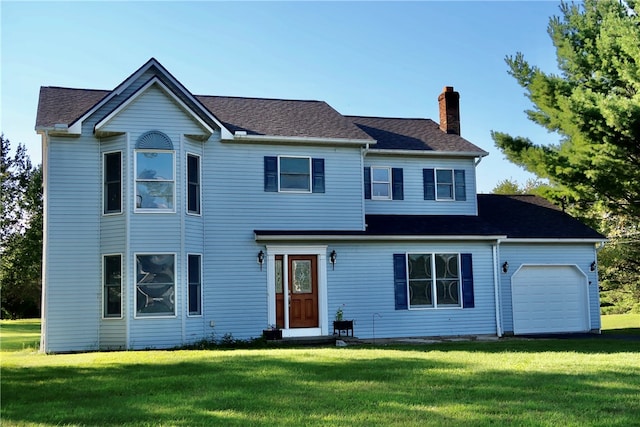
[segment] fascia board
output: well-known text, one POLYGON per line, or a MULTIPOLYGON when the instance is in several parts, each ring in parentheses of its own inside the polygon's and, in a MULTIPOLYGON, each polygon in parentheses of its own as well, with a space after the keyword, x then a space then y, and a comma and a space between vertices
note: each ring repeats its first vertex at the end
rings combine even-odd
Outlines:
POLYGON ((374 241, 465 241, 499 241, 507 236, 502 235, 478 236, 426 236, 422 235, 418 236, 412 236, 402 235, 398 236, 380 235, 361 236, 357 235, 264 235, 259 235, 254 233, 256 242, 283 241, 374 241))
POLYGON ((154 77, 135 92, 127 99, 94 126, 94 132, 98 131, 116 116, 125 109, 145 92, 149 88, 154 85, 158 85, 162 91, 172 98, 172 100, 178 104, 181 108, 189 113, 194 120, 198 122, 201 127, 211 134, 215 131, 206 123, 188 106, 169 89, 161 80, 156 77, 154 77))
POLYGON ((370 149, 365 152, 365 155, 369 154, 395 156, 414 156, 437 157, 471 157, 475 158, 488 156, 490 154, 484 151, 474 152, 439 151, 421 150, 405 150, 383 149, 370 149))
POLYGON ((501 244, 518 243, 527 243, 531 244, 536 243, 593 243, 591 244, 600 243, 604 243, 610 241, 607 239, 585 238, 506 238, 500 241, 501 244))

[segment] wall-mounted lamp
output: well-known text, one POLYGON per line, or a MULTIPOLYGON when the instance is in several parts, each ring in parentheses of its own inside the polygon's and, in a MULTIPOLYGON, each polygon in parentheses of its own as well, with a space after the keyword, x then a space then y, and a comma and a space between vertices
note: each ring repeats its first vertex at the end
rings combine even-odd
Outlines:
POLYGON ((265 255, 263 251, 261 250, 260 250, 257 256, 257 262, 260 266, 260 271, 262 271, 262 269, 264 261, 264 257, 265 255))
POLYGON ((502 271, 503 273, 507 273, 508 271, 509 266, 508 262, 505 261, 502 265, 502 271))
POLYGON ((596 261, 593 261, 590 265, 590 271, 592 272, 596 270, 596 261))
POLYGON ((332 265, 333 269, 334 271, 335 269, 335 265, 337 257, 337 254, 335 250, 331 250, 333 251, 330 254, 330 261, 332 265))

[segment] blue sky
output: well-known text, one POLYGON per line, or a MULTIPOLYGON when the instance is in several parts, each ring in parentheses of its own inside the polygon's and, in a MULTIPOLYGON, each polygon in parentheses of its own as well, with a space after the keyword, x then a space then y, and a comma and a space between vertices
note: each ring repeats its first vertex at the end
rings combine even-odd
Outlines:
POLYGON ((531 176, 505 160, 490 138, 491 129, 527 137, 538 143, 556 143, 558 138, 528 121, 523 111, 531 107, 522 89, 508 73, 504 57, 522 51, 527 60, 548 72, 556 72, 555 50, 546 31, 550 16, 560 14, 557 1, 447 2, 147 2, 1 2, 0 131, 15 144, 24 142, 34 163, 41 162, 40 139, 34 129, 39 86, 112 89, 150 58, 155 57, 195 95, 214 95, 323 100, 343 114, 391 117, 425 117, 438 121, 437 97, 444 86, 454 86, 461 95, 461 135, 490 153, 477 167, 478 191, 488 192, 505 177, 522 183, 531 176))

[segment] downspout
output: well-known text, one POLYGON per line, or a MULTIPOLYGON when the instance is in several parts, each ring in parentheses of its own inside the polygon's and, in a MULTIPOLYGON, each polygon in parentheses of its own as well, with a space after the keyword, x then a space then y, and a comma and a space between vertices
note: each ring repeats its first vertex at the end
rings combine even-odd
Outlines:
POLYGON ((500 239, 497 239, 492 247, 493 255, 493 265, 494 287, 495 308, 496 328, 496 333, 498 337, 502 337, 503 333, 502 328, 501 318, 500 289, 498 275, 499 274, 498 270, 499 250, 500 239))
POLYGON ((126 350, 130 350, 131 346, 131 323, 130 319, 135 315, 135 306, 134 301, 136 289, 131 250, 130 233, 131 212, 134 207, 132 203, 131 191, 133 174, 132 161, 132 153, 130 141, 130 132, 125 133, 126 142, 125 140, 124 165, 123 179, 124 183, 124 200, 123 207, 125 210, 125 249, 124 254, 125 260, 124 262, 126 274, 124 276, 127 280, 122 281, 121 285, 123 290, 124 306, 126 307, 124 315, 125 321, 125 346, 126 350))
MULTIPOLYGON (((181 273, 180 275, 182 284, 187 284, 186 288, 181 286, 179 309, 181 321, 181 341, 184 346, 186 337, 186 319, 188 311, 187 302, 188 282, 187 267, 188 257, 185 253, 186 246, 185 239, 186 232, 185 229, 185 218, 186 212, 181 212, 181 208, 186 210, 186 204, 184 199, 180 204, 174 202, 176 210, 179 214, 180 218, 180 253, 178 256, 181 273)), ((180 183, 187 182, 182 174, 186 174, 186 163, 187 163, 185 146, 186 142, 184 134, 180 134, 180 146, 177 151, 176 162, 184 163, 183 167, 175 167, 174 177, 181 176, 180 183)), ((176 199, 181 199, 186 196, 184 191, 180 191, 181 197, 176 197, 176 199)), ((176 283, 173 285, 178 289, 178 284, 176 283)), ((176 190, 174 185, 174 194, 176 194, 176 190)), ((179 311, 174 306, 174 310, 179 311)))
POLYGON ((362 223, 363 225, 361 230, 366 231, 367 226, 366 221, 365 200, 363 190, 364 192, 364 182, 363 178, 364 164, 364 158, 369 150, 369 143, 366 143, 365 147, 361 149, 361 161, 360 172, 362 181, 361 194, 361 201, 362 223))

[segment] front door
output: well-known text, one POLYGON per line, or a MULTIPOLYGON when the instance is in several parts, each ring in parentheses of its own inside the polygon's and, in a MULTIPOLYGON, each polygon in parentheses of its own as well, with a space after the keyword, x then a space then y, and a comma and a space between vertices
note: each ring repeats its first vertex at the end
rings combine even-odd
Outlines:
POLYGON ((289 302, 289 328, 307 328, 319 326, 318 315, 318 296, 316 255, 292 255, 288 257, 288 280, 289 302))
POLYGON ((277 254, 275 258, 276 312, 276 323, 280 326, 290 329, 295 328, 314 328, 319 326, 318 305, 318 288, 317 255, 291 255, 287 256, 286 283, 286 295, 284 287, 285 277, 283 273, 284 257, 277 254), (285 310, 288 315, 288 326, 285 320, 285 310))

